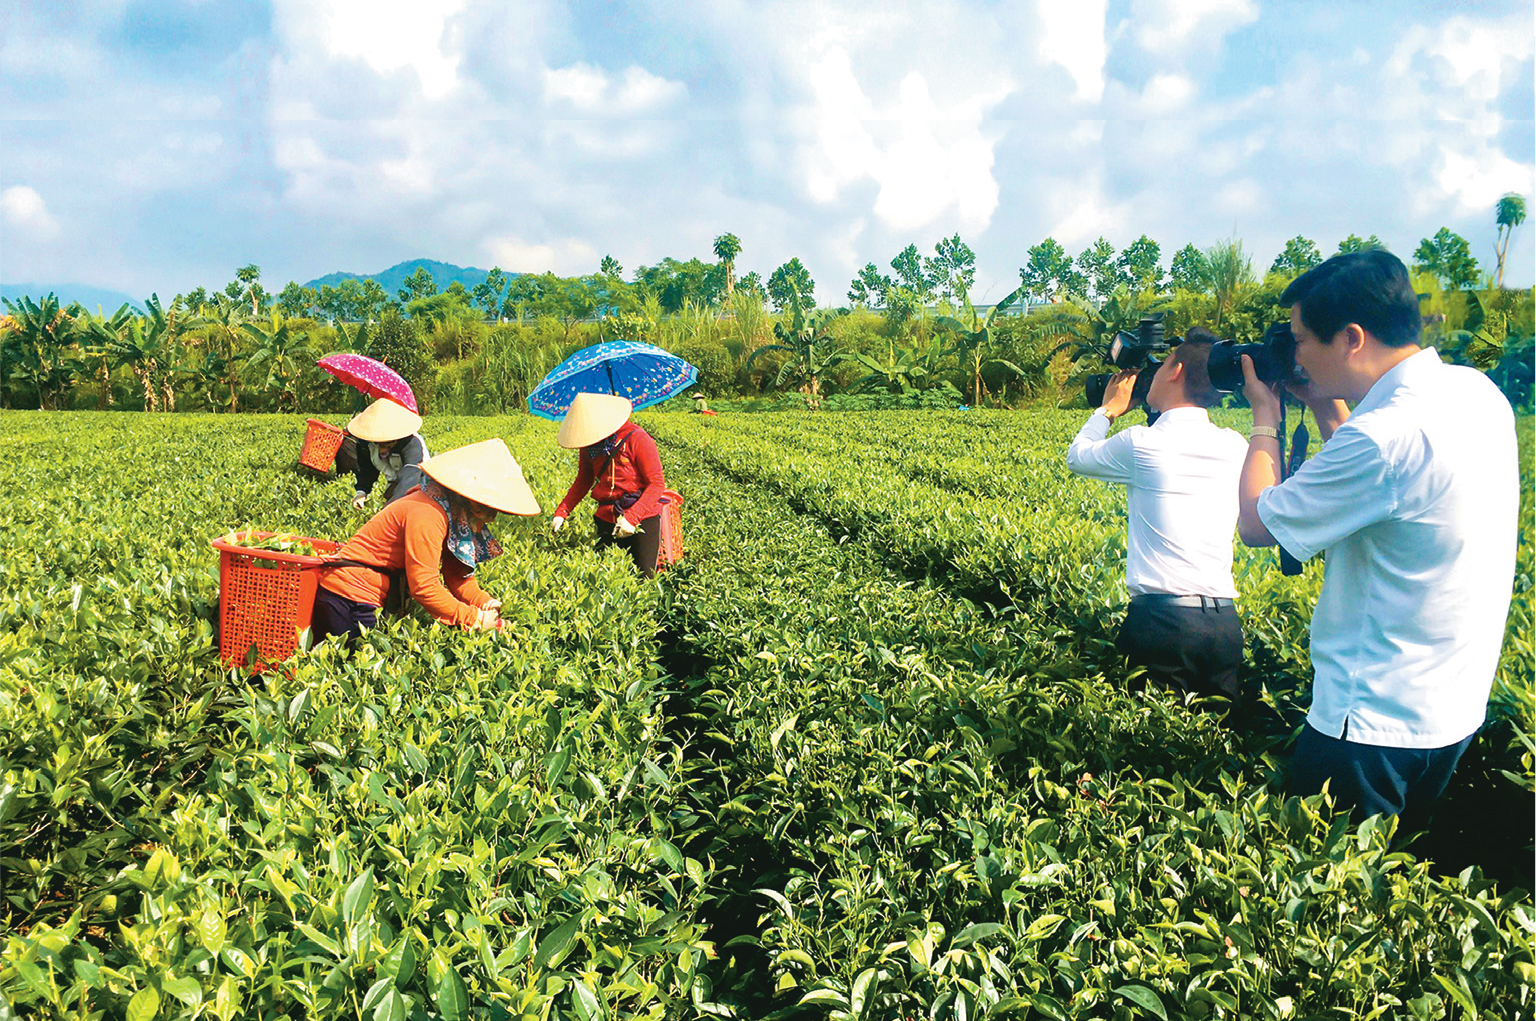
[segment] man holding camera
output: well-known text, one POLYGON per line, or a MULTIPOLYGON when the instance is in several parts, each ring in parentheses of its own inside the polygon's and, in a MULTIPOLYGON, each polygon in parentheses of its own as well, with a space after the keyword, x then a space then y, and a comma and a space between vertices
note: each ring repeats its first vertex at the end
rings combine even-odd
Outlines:
POLYGON ((1109 380, 1102 403, 1075 437, 1066 455, 1072 472, 1128 487, 1128 545, 1126 579, 1132 599, 1116 643, 1132 665, 1144 667, 1148 677, 1181 691, 1238 698, 1238 671, 1243 659, 1243 637, 1235 606, 1232 538, 1238 512, 1235 489, 1246 449, 1240 434, 1211 424, 1207 411, 1222 397, 1211 384, 1207 364, 1214 336, 1197 328, 1156 368, 1145 402, 1157 415, 1154 425, 1130 427, 1106 439, 1112 421, 1130 409, 1137 372, 1121 372, 1109 380))
POLYGON ((1239 533, 1248 546, 1279 545, 1301 561, 1326 551, 1324 585, 1311 622, 1313 702, 1294 754, 1290 782, 1292 794, 1314 794, 1329 780, 1334 797, 1362 817, 1380 813, 1404 816, 1405 831, 1419 828, 1482 723, 1504 635, 1515 562, 1519 492, 1517 451, 1511 407, 1496 386, 1476 369, 1446 365, 1433 348, 1420 348, 1421 322, 1417 297, 1402 262, 1385 251, 1338 255, 1294 280, 1281 297, 1290 307, 1297 376, 1290 389, 1312 409, 1324 442, 1320 452, 1282 482, 1279 464, 1280 400, 1244 356, 1245 388, 1255 421, 1241 479, 1239 533))

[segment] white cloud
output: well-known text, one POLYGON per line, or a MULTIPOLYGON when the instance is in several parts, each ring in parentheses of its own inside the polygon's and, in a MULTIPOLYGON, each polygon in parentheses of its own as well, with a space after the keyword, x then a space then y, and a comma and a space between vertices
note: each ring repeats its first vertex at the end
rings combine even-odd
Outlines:
POLYGON ((803 170, 805 186, 812 200, 825 204, 837 201, 846 187, 866 179, 878 185, 872 212, 887 228, 912 231, 933 224, 951 210, 965 231, 978 231, 986 228, 999 199, 999 187, 992 173, 994 140, 982 131, 983 115, 1006 95, 1006 85, 972 93, 941 107, 932 95, 927 77, 914 70, 901 79, 895 100, 881 104, 871 100, 855 76, 848 52, 834 45, 808 70, 808 81, 816 99, 811 114, 814 140, 805 152, 803 170))
POLYGON ((1043 27, 1038 42, 1038 53, 1044 60, 1058 64, 1067 70, 1076 84, 1078 98, 1095 104, 1102 98, 1104 87, 1104 67, 1107 55, 1107 43, 1105 37, 1105 17, 1108 0, 1039 0, 1038 11, 1043 27))
POLYGON ((842 187, 872 173, 882 158, 865 124, 875 116, 872 105, 854 75, 848 53, 841 47, 833 47, 809 71, 809 84, 815 96, 814 122, 816 143, 805 170, 806 185, 812 198, 820 203, 833 201, 842 187))
POLYGON ((1442 144, 1433 176, 1445 195, 1453 197, 1460 205, 1463 213, 1485 212, 1493 208, 1501 196, 1512 191, 1529 194, 1532 184, 1532 169, 1530 165, 1522 165, 1500 154, 1483 154, 1473 158, 1442 144))
POLYGON ((1252 0, 1137 0, 1133 5, 1132 21, 1135 26, 1135 37, 1140 46, 1153 54, 1174 58, 1193 52, 1217 49, 1226 33, 1256 20, 1259 16, 1258 5, 1252 0))
POLYGON ((388 73, 408 66, 416 72, 426 97, 440 98, 452 90, 458 79, 458 57, 444 53, 443 42, 447 20, 464 8, 464 0, 330 0, 321 12, 322 34, 331 55, 361 59, 377 72, 388 73))
POLYGON ((687 94, 687 85, 657 76, 638 66, 630 66, 617 81, 602 70, 584 63, 578 63, 568 67, 546 70, 544 76, 545 98, 555 105, 568 105, 581 112, 605 116, 622 116, 648 113, 685 98, 687 94))
POLYGON ((901 136, 887 149, 873 173, 881 188, 873 208, 876 215, 894 229, 917 229, 935 222, 948 207, 954 206, 965 231, 983 230, 998 202, 999 187, 992 175, 993 146, 979 131, 981 112, 974 103, 971 110, 953 109, 947 115, 935 106, 923 77, 914 71, 902 81, 897 115, 901 136))
POLYGON ((0 219, 11 229, 23 234, 30 240, 42 241, 52 239, 58 233, 58 223, 49 211, 43 198, 34 188, 23 185, 14 185, 0 192, 0 219))
POLYGON ((1197 94, 1197 87, 1191 78, 1180 74, 1165 73, 1155 75, 1149 80, 1143 92, 1143 111, 1150 116, 1164 116, 1175 113, 1190 104, 1197 94))
POLYGON ((593 247, 581 239, 568 238, 546 243, 528 242, 518 236, 489 238, 482 245, 483 250, 494 264, 509 272, 530 273, 554 272, 563 275, 590 273, 595 269, 601 257, 593 247))

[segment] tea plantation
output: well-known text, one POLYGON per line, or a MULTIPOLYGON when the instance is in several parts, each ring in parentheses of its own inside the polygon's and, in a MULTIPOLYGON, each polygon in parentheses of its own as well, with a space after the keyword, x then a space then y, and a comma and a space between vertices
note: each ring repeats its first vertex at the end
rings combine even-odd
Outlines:
MULTIPOLYGON (((351 659, 326 645, 261 675, 222 668, 217 655, 218 562, 208 540, 241 525, 343 540, 367 517, 346 505, 352 487, 295 468, 303 416, 221 416, 0 412, 0 545, 0 1018, 872 1018, 1531 1018, 1536 1011, 1532 897, 1533 698, 1530 419, 1522 419, 1524 530, 1505 653, 1485 726, 1431 830, 1409 844, 1387 824, 1352 827, 1321 799, 1284 800, 1280 771, 1309 696, 1306 626, 1321 573, 1282 578, 1269 551, 1238 552, 1254 724, 1240 734, 1167 694, 1129 694, 1111 642, 1123 598, 1123 493, 1067 474, 1061 457, 1078 413, 858 413, 702 417, 641 413, 685 506, 686 561, 654 582, 639 581, 621 553, 595 554, 586 512, 556 537, 542 520, 495 523, 508 552, 484 569, 483 587, 504 599, 504 632, 463 634, 412 616, 371 632, 351 659)), ((501 435, 548 510, 575 470, 549 423, 522 417, 428 420, 433 450, 501 435)))

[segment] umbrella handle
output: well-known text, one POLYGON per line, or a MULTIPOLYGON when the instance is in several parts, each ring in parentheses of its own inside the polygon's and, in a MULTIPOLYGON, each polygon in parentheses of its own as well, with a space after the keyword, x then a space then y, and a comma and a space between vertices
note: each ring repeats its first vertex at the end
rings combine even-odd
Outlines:
POLYGON ((610 390, 612 394, 617 395, 616 384, 613 377, 611 360, 603 363, 608 376, 610 384, 610 390))

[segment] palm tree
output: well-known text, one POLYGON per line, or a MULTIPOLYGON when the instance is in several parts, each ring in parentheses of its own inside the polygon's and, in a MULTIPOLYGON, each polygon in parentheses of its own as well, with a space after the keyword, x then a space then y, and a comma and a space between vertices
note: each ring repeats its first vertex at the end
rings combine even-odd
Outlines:
POLYGON ((734 234, 726 233, 714 239, 713 250, 724 271, 726 287, 727 301, 734 292, 734 261, 742 249, 741 242, 734 234))
POLYGON ((237 413, 241 386, 239 363, 244 357, 242 350, 243 328, 243 307, 219 294, 212 306, 204 306, 205 321, 214 327, 213 333, 221 340, 221 348, 218 352, 220 362, 227 373, 225 383, 228 390, 228 412, 237 413))
POLYGON ((1497 265, 1496 286, 1502 289, 1502 280, 1508 243, 1514 229, 1523 223, 1526 217, 1526 203, 1524 197, 1517 193, 1512 192, 1504 195, 1498 202, 1496 220, 1498 227, 1496 246, 1497 265))
POLYGON ((260 299, 266 294, 260 284, 261 269, 255 263, 236 269, 236 278, 243 287, 243 295, 251 301, 251 315, 254 317, 260 314, 260 299))

